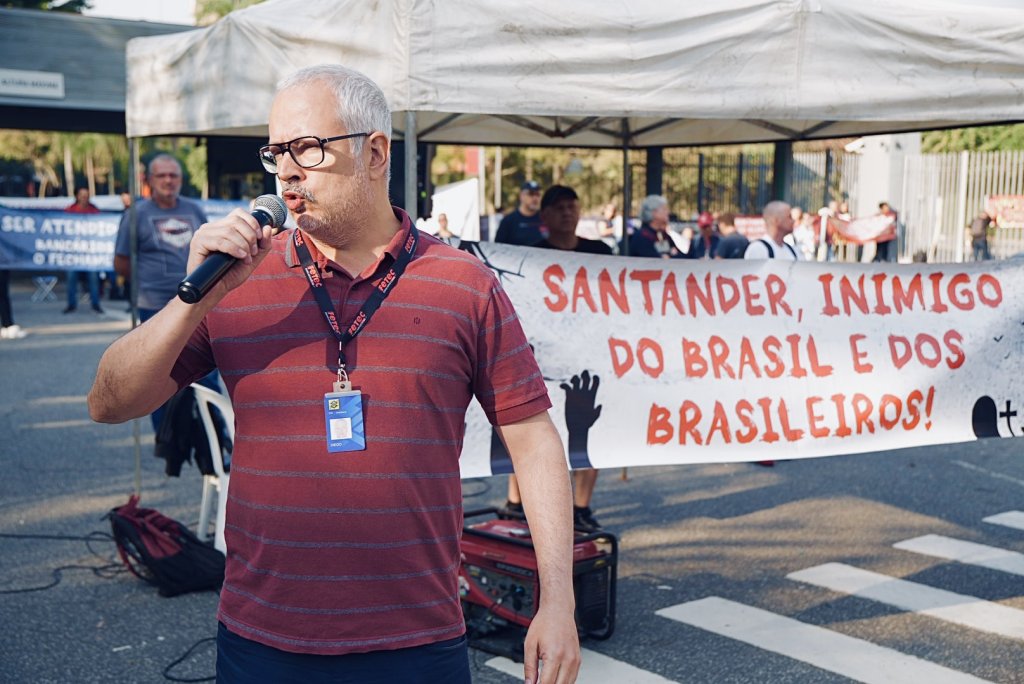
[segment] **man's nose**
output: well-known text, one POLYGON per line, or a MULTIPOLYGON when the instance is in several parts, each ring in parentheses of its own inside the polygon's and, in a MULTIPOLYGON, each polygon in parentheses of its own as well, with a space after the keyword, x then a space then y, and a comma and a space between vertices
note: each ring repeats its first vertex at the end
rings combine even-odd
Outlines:
POLYGON ((284 182, 292 181, 300 179, 304 176, 305 169, 295 162, 290 153, 285 153, 280 158, 277 165, 277 175, 280 180, 284 182))

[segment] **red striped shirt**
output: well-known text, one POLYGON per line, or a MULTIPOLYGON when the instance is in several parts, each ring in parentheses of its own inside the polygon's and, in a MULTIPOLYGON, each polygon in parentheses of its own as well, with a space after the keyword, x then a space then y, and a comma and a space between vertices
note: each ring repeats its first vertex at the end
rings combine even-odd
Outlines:
MULTIPOLYGON (((492 272, 477 259, 423 234, 405 274, 363 331, 344 348, 351 381, 363 394, 367 450, 332 454, 327 451, 322 396, 333 389, 338 346, 313 298, 288 233, 275 237, 272 251, 245 283, 225 297, 196 330, 171 374, 182 387, 217 365, 234 402, 237 429, 227 506, 226 537, 229 554, 218 616, 234 633, 279 649, 328 655, 411 647, 453 638, 464 632, 457 585, 462 514, 459 463, 466 407, 474 394, 494 424, 507 424, 544 412, 550 405, 543 380, 512 306, 492 272)), ((376 265, 354 279, 309 246, 324 274, 324 282, 343 327, 348 325, 397 255, 411 228, 407 215, 395 209, 404 224, 376 265)))

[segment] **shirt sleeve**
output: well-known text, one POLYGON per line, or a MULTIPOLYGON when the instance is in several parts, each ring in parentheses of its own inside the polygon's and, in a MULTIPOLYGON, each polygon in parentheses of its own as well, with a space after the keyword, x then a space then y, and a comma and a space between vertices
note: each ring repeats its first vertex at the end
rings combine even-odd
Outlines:
POLYGON ((209 374, 216 366, 205 318, 194 332, 179 355, 170 373, 171 377, 177 384, 179 390, 209 374))
POLYGON ((115 255, 122 256, 130 256, 130 210, 126 209, 122 214, 119 224, 118 232, 116 237, 115 248, 115 255))
POLYGON ((496 280, 492 280, 491 292, 482 312, 477 339, 474 393, 492 425, 505 425, 534 416, 550 408, 551 404, 541 372, 511 302, 496 280))

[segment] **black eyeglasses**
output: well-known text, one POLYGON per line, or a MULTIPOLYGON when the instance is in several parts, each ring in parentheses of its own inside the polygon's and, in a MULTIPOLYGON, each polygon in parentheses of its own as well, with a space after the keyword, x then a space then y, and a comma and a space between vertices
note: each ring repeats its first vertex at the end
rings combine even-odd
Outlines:
POLYGON ((314 168, 323 162, 325 157, 324 146, 327 143, 351 138, 368 136, 372 133, 366 132, 323 138, 319 138, 315 136, 305 136, 281 143, 272 143, 259 148, 258 155, 266 171, 273 174, 277 173, 279 160, 286 151, 296 164, 303 168, 314 168))

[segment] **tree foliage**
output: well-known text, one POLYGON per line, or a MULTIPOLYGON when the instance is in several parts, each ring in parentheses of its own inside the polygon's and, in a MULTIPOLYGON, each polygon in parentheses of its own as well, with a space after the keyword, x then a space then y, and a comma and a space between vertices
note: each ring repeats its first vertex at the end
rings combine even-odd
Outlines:
POLYGON ((922 151, 926 153, 940 153, 970 151, 996 151, 1024 149, 1024 124, 987 126, 925 132, 922 136, 922 151))
MULTIPOLYGON (((124 136, 93 133, 73 133, 42 131, 8 130, 0 129, 0 167, 12 169, 29 167, 35 179, 35 191, 40 197, 56 195, 72 196, 76 185, 88 186, 92 194, 113 194, 129 186, 129 161, 127 140, 124 136)), ((165 151, 173 154, 181 160, 185 177, 185 195, 201 195, 205 193, 206 175, 206 149, 193 138, 145 138, 140 141, 140 152, 143 164, 158 152, 165 151)))
POLYGON ((213 23, 233 11, 255 5, 260 4, 264 0, 197 0, 195 4, 194 16, 198 25, 205 26, 213 23))
MULTIPOLYGON (((604 203, 622 197, 622 152, 617 150, 602 150, 575 148, 534 148, 509 146, 501 148, 501 177, 499 202, 495 203, 495 162, 498 147, 485 147, 485 206, 481 209, 488 212, 496 210, 508 211, 516 206, 521 183, 528 180, 535 180, 543 187, 558 184, 570 185, 578 192, 583 211, 598 210, 604 203)), ((467 177, 468 157, 476 155, 476 148, 452 145, 438 145, 430 172, 432 180, 438 186, 462 180, 467 177)))

